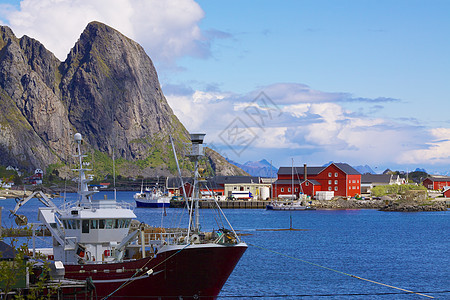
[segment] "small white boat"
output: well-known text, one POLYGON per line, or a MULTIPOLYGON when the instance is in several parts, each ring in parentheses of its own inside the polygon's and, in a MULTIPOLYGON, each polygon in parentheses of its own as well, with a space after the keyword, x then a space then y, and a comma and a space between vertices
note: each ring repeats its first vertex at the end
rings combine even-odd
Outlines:
POLYGON ((151 189, 147 187, 144 192, 142 185, 141 187, 141 191, 135 194, 134 198, 136 202, 136 207, 146 207, 150 208, 169 207, 171 198, 163 193, 158 187, 158 185, 151 189))
POLYGON ((299 201, 294 201, 292 202, 287 202, 289 203, 283 202, 272 202, 266 206, 267 211, 268 210, 291 210, 289 211, 295 210, 293 211, 302 210, 314 210, 316 209, 309 206, 301 205, 303 204, 299 201))

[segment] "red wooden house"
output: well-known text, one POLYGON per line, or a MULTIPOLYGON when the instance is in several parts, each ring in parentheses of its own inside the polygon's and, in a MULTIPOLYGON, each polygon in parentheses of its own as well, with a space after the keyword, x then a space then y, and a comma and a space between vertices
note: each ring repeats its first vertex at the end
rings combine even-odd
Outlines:
POLYGON ((449 186, 450 186, 450 177, 446 176, 433 176, 425 179, 422 183, 427 189, 432 190, 442 190, 444 187, 449 186))
POLYGON ((450 198, 450 186, 448 186, 444 188, 443 193, 444 197, 446 198, 450 198))
POLYGON ((307 167, 306 164, 302 167, 280 167, 277 180, 273 185, 274 197, 280 197, 294 195, 298 198, 299 194, 302 193, 311 196, 315 196, 318 191, 333 191, 335 196, 354 196, 361 193, 361 174, 348 164, 344 163, 333 163, 324 167, 307 167))

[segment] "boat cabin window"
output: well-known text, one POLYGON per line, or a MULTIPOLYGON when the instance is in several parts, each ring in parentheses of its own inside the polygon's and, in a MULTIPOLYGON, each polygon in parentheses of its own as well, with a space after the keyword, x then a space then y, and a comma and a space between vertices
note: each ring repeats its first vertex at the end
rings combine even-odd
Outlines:
POLYGON ((82 233, 89 233, 89 220, 82 220, 82 233))
POLYGON ((98 220, 94 219, 92 220, 90 220, 90 228, 93 229, 98 229, 98 220))
POLYGON ((70 219, 64 219, 66 220, 62 220, 64 228, 67 229, 79 229, 80 227, 80 220, 70 219))
POLYGON ((105 224, 105 229, 112 229, 114 225, 114 220, 112 219, 106 219, 105 224))
MULTIPOLYGON (((82 233, 89 233, 89 229, 109 229, 124 228, 128 228, 131 222, 131 219, 92 219, 88 220, 82 220, 82 233)), ((80 220, 72 220, 62 220, 65 229, 80 229, 80 220)))

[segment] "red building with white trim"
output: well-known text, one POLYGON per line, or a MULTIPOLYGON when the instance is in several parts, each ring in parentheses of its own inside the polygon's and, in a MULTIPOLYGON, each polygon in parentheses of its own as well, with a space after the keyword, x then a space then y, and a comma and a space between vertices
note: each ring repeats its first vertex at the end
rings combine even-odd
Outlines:
POLYGON ((450 186, 450 177, 446 176, 433 176, 425 179, 422 183, 427 189, 432 190, 442 190, 444 187, 449 186, 450 186))
POLYGON ((302 167, 280 167, 278 174, 278 178, 273 185, 273 197, 287 197, 293 194, 297 197, 302 193, 311 196, 315 196, 318 191, 333 191, 335 196, 353 197, 361 192, 361 174, 351 166, 345 163, 333 163, 324 167, 307 167, 306 164, 302 167))

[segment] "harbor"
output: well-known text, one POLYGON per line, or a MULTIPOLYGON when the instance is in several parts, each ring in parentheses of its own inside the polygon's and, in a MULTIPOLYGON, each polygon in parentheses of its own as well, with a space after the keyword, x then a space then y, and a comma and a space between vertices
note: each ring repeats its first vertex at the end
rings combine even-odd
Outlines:
MULTIPOLYGON (((298 260, 303 260, 362 277, 419 292, 424 292, 437 299, 446 299, 448 295, 450 274, 445 266, 450 262, 445 254, 450 244, 444 235, 448 227, 448 212, 422 212, 409 214, 393 212, 384 212, 373 209, 356 209, 321 210, 302 212, 278 212, 261 209, 228 209, 227 215, 249 247, 223 288, 217 299, 227 299, 231 297, 243 299, 315 299, 358 299, 370 297, 374 299, 422 299, 423 297, 366 282, 317 267, 298 260), (290 216, 292 216, 292 227, 302 231, 264 231, 260 229, 284 229, 290 227, 290 216)), ((137 208, 134 211, 138 219, 150 225, 161 226, 161 217, 164 212, 170 217, 176 216, 183 210, 176 208, 157 209, 137 208)), ((7 199, 2 202, 3 210, 3 224, 8 227, 14 225, 14 219, 8 216, 8 210, 14 207, 15 199, 7 199)), ((29 218, 29 222, 35 222, 37 217, 35 211, 40 202, 33 200, 29 207, 23 206, 23 213, 29 218)), ((204 231, 213 228, 214 224, 211 217, 215 214, 213 210, 205 209, 201 211, 207 221, 203 225, 204 231)), ((118 200, 133 203, 133 192, 117 192, 118 200)), ((112 197, 114 192, 102 191, 96 197, 112 197)), ((36 239, 36 247, 43 247, 47 245, 43 239, 36 239)), ((66 200, 70 201, 76 198, 76 194, 68 193, 66 200)), ((63 198, 56 198, 54 203, 63 204, 63 198)), ((174 227, 175 223, 163 224, 174 227)))

